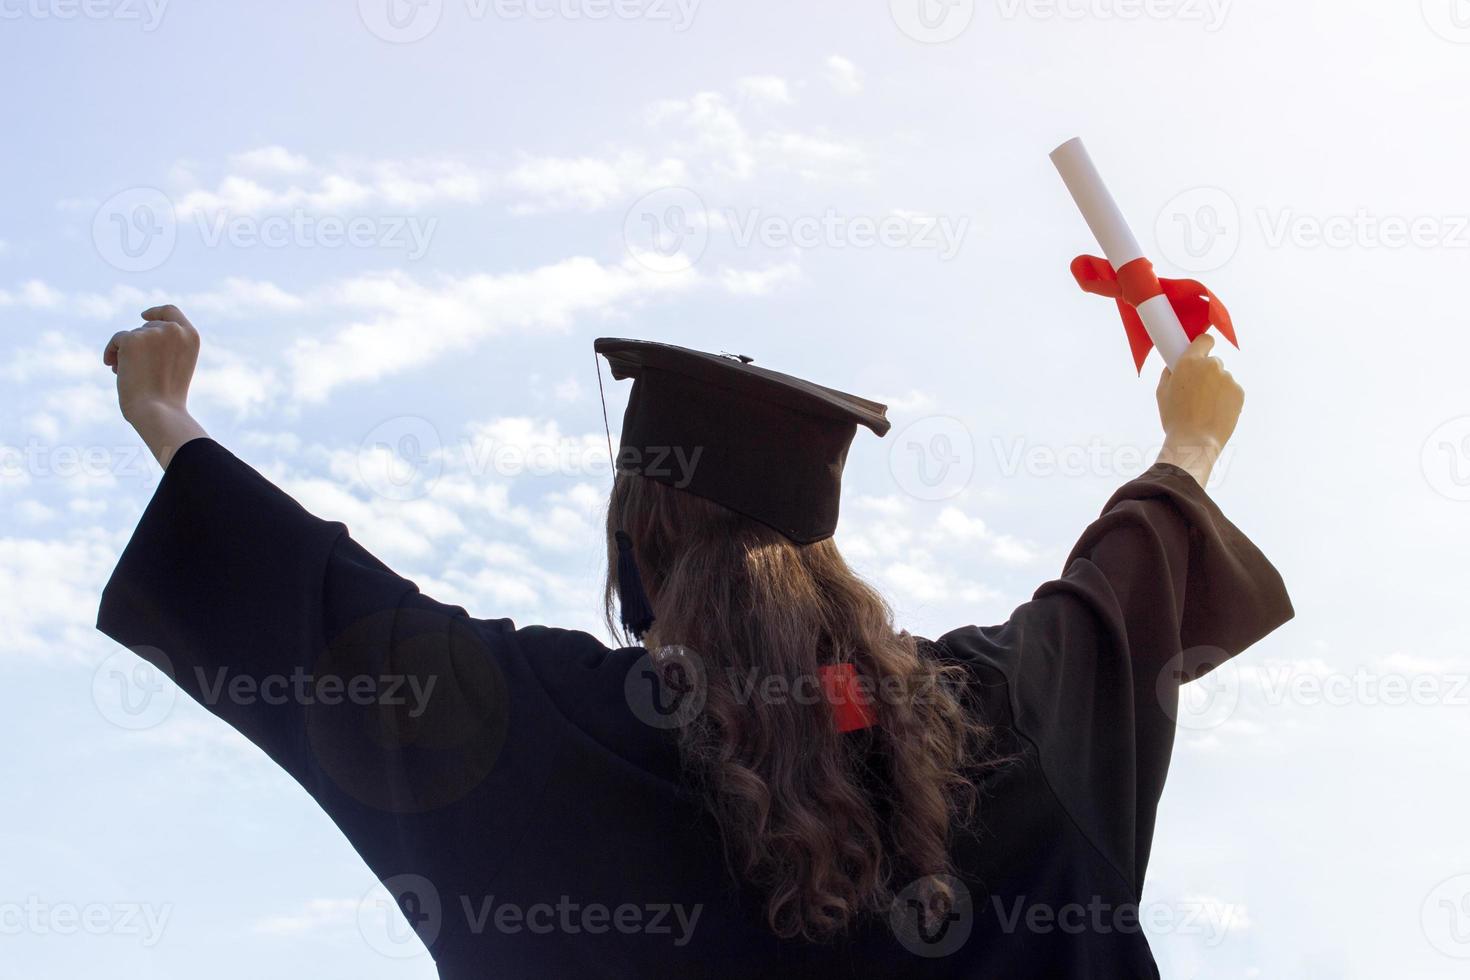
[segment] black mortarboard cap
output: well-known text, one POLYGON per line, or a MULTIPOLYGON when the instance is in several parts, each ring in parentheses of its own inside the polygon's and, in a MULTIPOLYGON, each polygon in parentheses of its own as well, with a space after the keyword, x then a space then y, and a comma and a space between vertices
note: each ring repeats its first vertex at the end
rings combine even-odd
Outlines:
POLYGON ((706 353, 654 342, 607 338, 595 340, 595 351, 608 359, 614 379, 634 381, 623 422, 617 469, 638 474, 710 500, 771 527, 796 543, 810 543, 831 537, 837 525, 841 478, 850 445, 860 424, 882 437, 889 429, 887 406, 754 365, 750 358, 706 353))

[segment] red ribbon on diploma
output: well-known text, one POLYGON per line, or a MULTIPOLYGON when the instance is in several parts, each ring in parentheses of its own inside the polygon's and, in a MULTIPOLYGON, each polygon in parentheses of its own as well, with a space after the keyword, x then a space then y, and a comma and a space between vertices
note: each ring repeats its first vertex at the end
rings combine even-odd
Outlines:
POLYGON ((854 682, 857 676, 854 665, 849 662, 835 665, 824 665, 818 668, 825 697, 833 711, 838 732, 843 733, 873 727, 877 720, 872 707, 870 694, 854 688, 854 682))
POLYGON ((1223 303, 1199 281, 1160 278, 1154 273, 1152 263, 1141 257, 1116 271, 1106 259, 1090 255, 1081 255, 1072 262, 1071 271, 1079 286, 1086 292, 1116 300, 1120 311, 1137 369, 1140 373, 1153 344, 1135 307, 1160 295, 1166 296, 1177 314, 1190 340, 1194 340, 1213 326, 1235 346, 1239 347, 1230 315, 1223 303))

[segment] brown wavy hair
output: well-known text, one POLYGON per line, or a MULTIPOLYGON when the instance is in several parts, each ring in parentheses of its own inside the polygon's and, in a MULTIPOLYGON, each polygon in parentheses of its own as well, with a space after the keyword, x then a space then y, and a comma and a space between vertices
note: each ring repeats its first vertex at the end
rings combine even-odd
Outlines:
POLYGON ((616 631, 616 530, 627 531, 658 620, 645 640, 650 648, 693 650, 703 679, 704 707, 678 729, 681 758, 719 825, 730 871, 766 896, 767 922, 778 936, 818 941, 833 937, 866 913, 887 914, 898 887, 916 884, 928 895, 949 899, 950 843, 976 806, 974 782, 988 730, 962 702, 963 667, 941 663, 910 634, 896 630, 887 602, 847 566, 832 540, 798 546, 774 530, 711 501, 626 473, 616 479, 607 520, 609 570, 605 598, 609 625, 616 631), (838 734, 831 708, 813 686, 820 665, 851 663, 867 684, 878 725, 862 733, 838 734), (761 688, 775 679, 791 696, 768 696, 761 688))

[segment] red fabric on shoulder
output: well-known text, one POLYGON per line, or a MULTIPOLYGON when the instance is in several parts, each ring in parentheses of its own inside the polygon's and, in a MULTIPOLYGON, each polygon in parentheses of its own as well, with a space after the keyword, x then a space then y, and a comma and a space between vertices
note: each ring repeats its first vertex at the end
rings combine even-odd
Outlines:
POLYGON ((842 733, 869 728, 876 724, 876 718, 868 697, 854 686, 857 676, 854 665, 849 662, 835 665, 823 665, 818 669, 825 697, 833 711, 838 732, 842 733))

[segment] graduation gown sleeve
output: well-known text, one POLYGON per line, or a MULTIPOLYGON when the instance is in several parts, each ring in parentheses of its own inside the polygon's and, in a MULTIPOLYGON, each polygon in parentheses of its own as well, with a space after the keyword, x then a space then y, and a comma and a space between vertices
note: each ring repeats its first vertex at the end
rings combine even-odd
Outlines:
POLYGON ((1209 673, 1292 617, 1293 611, 1281 577, 1255 545, 1229 521, 1193 478, 1177 467, 1161 463, 1120 489, 1077 543, 1060 578, 1047 583, 1001 627, 956 629, 939 640, 951 656, 1004 677, 1016 734, 1034 747, 1044 776, 1061 805, 1124 879, 1135 898, 1141 893, 1159 801, 1172 752, 1181 685, 1209 673))
POLYGON ((486 776, 497 762, 506 735, 507 679, 491 650, 494 633, 511 631, 510 621, 474 622, 461 609, 432 601, 353 541, 343 524, 320 520, 214 441, 203 437, 186 443, 173 458, 102 596, 98 629, 169 673, 185 692, 258 745, 324 807, 379 876, 428 866, 428 858, 411 852, 434 830, 452 832, 453 804, 486 787, 486 776))

